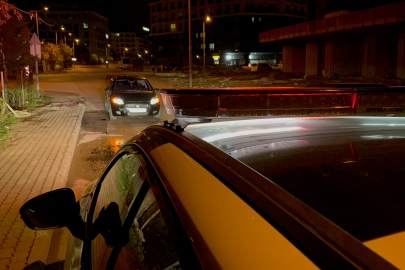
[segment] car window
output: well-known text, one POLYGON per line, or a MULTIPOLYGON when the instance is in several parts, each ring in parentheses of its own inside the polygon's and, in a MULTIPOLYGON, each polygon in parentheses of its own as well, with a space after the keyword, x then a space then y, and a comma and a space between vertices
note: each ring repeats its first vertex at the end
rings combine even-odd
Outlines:
MULTIPOLYGON (((123 149, 129 151, 123 154, 114 164, 103 179, 100 181, 101 187, 97 197, 93 219, 93 222, 95 222, 104 206, 112 202, 116 202, 119 208, 119 213, 122 223, 125 221, 128 211, 141 187, 146 178, 143 169, 142 162, 136 153, 132 152, 131 148, 129 147, 123 149)), ((91 248, 92 250, 92 263, 93 269, 104 269, 112 250, 113 249, 107 246, 105 240, 100 233, 92 242, 91 248)))
POLYGON ((119 80, 118 82, 117 80, 115 91, 123 91, 142 90, 151 90, 148 83, 147 84, 146 80, 119 80))
POLYGON ((141 270, 154 269, 182 269, 176 251, 175 247, 172 241, 175 237, 164 218, 161 210, 151 189, 150 189, 141 205, 129 231, 129 241, 127 245, 122 248, 115 265, 115 269, 137 269, 141 270))

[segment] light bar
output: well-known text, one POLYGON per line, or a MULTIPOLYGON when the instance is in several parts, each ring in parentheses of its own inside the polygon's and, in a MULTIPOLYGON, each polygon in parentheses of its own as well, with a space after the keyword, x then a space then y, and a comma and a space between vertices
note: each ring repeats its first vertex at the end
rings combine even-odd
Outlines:
POLYGON ((208 88, 174 89, 161 90, 162 99, 167 113, 178 118, 208 118, 249 117, 296 116, 344 115, 396 115, 405 113, 405 89, 399 87, 393 88, 375 85, 355 88, 326 87, 285 87, 263 88, 208 88))

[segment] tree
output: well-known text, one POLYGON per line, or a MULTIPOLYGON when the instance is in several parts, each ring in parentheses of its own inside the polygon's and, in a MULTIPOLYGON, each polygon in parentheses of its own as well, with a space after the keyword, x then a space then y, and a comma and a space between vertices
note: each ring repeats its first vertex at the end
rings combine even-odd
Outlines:
POLYGON ((28 23, 25 19, 20 19, 16 16, 10 18, 4 23, 0 24, 0 40, 3 41, 1 49, 3 54, 0 58, 0 70, 5 73, 5 82, 7 85, 7 79, 12 78, 16 75, 18 76, 23 69, 28 65, 32 67, 35 61, 35 57, 30 54, 30 46, 29 42, 31 37, 30 31, 28 27, 28 23))
POLYGON ((63 58, 64 66, 66 68, 68 68, 68 63, 70 63, 73 56, 73 48, 69 46, 63 42, 61 42, 59 46, 60 46, 60 52, 63 58))
POLYGON ((48 43, 47 41, 42 47, 42 58, 46 63, 50 65, 52 70, 53 70, 56 63, 57 62, 62 62, 64 59, 59 46, 52 43, 48 43))

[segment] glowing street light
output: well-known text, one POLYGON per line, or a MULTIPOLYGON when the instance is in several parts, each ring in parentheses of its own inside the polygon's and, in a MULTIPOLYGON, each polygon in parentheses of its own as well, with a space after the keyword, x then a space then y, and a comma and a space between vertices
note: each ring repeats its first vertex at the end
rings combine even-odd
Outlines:
POLYGON ((49 8, 48 7, 44 7, 44 10, 47 11, 48 11, 49 8))
POLYGON ((208 15, 205 20, 203 22, 203 69, 205 69, 206 55, 206 50, 205 46, 206 48, 205 37, 206 33, 205 32, 205 21, 209 22, 210 20, 211 22, 211 18, 208 15))
POLYGON ((73 33, 69 33, 69 36, 73 35, 71 34, 73 33))
POLYGON ((125 52, 129 50, 126 48, 125 49, 123 55, 124 59, 125 57, 125 52))

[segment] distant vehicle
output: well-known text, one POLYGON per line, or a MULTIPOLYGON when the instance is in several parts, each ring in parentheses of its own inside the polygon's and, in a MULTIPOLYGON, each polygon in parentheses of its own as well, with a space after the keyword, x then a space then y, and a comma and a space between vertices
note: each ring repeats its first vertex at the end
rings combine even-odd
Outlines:
POLYGON ((262 72, 267 70, 271 70, 271 69, 270 65, 263 63, 256 63, 252 64, 251 68, 251 72, 262 72))
POLYGON ((272 65, 271 68, 279 70, 282 70, 282 64, 274 64, 276 65, 272 65))
POLYGON ((129 58, 123 58, 122 63, 123 63, 122 68, 122 69, 127 70, 131 70, 132 66, 131 65, 131 59, 129 58))
POLYGON ((140 59, 132 59, 132 70, 143 71, 144 63, 144 61, 140 59))
POLYGON ((121 76, 110 79, 111 81, 107 89, 105 89, 105 108, 110 120, 114 120, 118 117, 124 117, 133 116, 137 117, 148 116, 152 116, 156 118, 160 118, 160 99, 157 95, 158 89, 154 90, 148 81, 144 77, 130 76, 121 76))
POLYGON ((118 61, 117 63, 117 67, 115 68, 119 69, 117 68, 122 68, 123 66, 122 61, 118 61))

